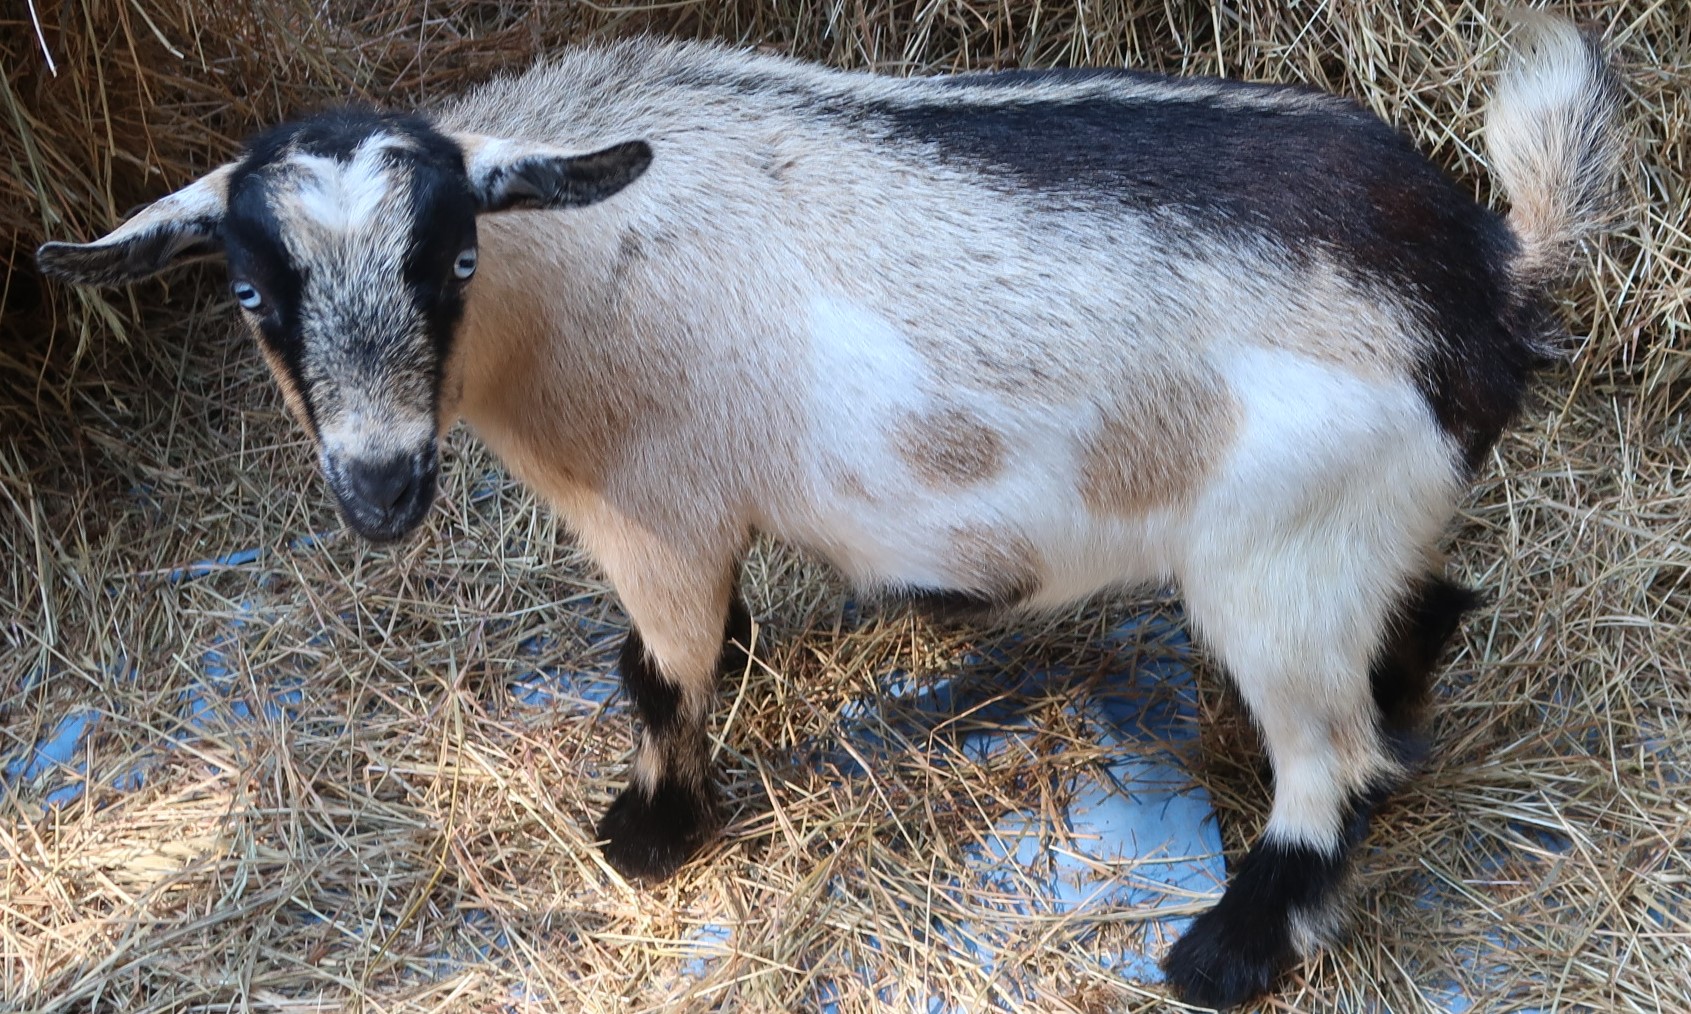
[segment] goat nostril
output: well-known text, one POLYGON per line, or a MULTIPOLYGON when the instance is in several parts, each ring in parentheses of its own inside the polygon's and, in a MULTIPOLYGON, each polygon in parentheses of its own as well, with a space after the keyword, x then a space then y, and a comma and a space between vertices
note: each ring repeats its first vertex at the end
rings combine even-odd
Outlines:
POLYGON ((415 483, 415 474, 412 460, 406 456, 378 462, 355 462, 347 470, 347 477, 354 493, 368 504, 384 511, 389 511, 404 499, 415 483))

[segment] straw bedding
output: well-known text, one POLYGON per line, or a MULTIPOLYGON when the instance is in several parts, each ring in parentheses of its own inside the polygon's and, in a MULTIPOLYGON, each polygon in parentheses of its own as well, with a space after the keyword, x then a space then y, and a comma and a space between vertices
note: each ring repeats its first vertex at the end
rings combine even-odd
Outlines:
MULTIPOLYGON (((1310 82, 1359 97, 1483 195, 1477 114, 1498 34, 1485 6, 1471 3, 866 0, 610 3, 90 0, 81 4, 11 3, 0 16, 0 213, 5 229, 0 378, 0 1008, 26 1010, 791 1010, 1022 1007, 1044 1010, 1161 1009, 1167 1002, 1111 972, 1105 959, 1135 926, 1134 911, 1020 909, 962 875, 964 848, 1005 812, 1060 809, 1067 773, 1101 759, 1055 689, 1006 702, 1042 731, 1012 757, 959 754, 970 714, 875 758, 864 777, 806 759, 891 672, 997 680, 1054 660, 1085 684, 1164 648, 1104 646, 1098 634, 1147 604, 1109 601, 1015 630, 939 627, 898 614, 858 616, 826 571, 768 546, 747 567, 764 662, 725 689, 721 746, 732 806, 728 840, 670 885, 635 892, 605 869, 588 839, 630 747, 627 718, 607 681, 619 615, 557 524, 461 433, 451 440, 440 506, 417 539, 377 550, 340 531, 303 440, 231 319, 218 276, 194 272, 103 297, 41 285, 28 254, 43 237, 84 238, 227 156, 250 129, 349 95, 400 104, 447 92, 566 41, 646 31, 717 37, 888 73, 1090 63, 1310 82), (991 926, 1000 950, 990 969, 957 941, 965 927, 991 926), (30 762, 57 742, 63 763, 30 762), (522 674, 587 673, 571 683, 522 674)), ((1613 40, 1636 146, 1614 235, 1587 253, 1565 294, 1579 341, 1496 452, 1451 536, 1452 569, 1494 597, 1467 625, 1441 690, 1432 768, 1383 814, 1357 877, 1361 896, 1351 943, 1296 973, 1274 1010, 1436 1010, 1450 988, 1482 1010, 1691 1010, 1691 424, 1691 235, 1691 12, 1669 0, 1618 0, 1569 8, 1613 40)), ((1210 794, 1229 851, 1249 840, 1266 814, 1266 778, 1247 723, 1200 661, 1204 734, 1175 751, 1210 794)), ((861 710, 893 734, 899 703, 861 710)))

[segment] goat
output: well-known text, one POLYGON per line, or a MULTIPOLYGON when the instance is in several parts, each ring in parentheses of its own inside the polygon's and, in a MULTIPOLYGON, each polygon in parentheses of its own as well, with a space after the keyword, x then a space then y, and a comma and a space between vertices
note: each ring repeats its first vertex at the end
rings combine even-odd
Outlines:
POLYGON ((1301 88, 1097 69, 893 79, 705 45, 642 39, 568 51, 419 114, 334 110, 262 133, 241 154, 91 244, 46 243, 37 254, 44 273, 84 284, 128 283, 199 256, 225 258, 234 295, 351 528, 374 541, 400 538, 424 519, 436 486, 439 438, 460 418, 563 517, 613 585, 631 621, 620 672, 642 724, 629 782, 597 826, 609 862, 632 879, 669 876, 720 826, 706 733, 718 676, 750 641, 751 620, 737 593, 739 562, 756 532, 810 549, 867 590, 995 609, 1053 608, 1122 585, 1171 582, 1258 725, 1275 772, 1271 816, 1219 899, 1165 956, 1170 985, 1182 999, 1218 1007, 1244 1002, 1339 930, 1344 876, 1373 811, 1424 755, 1418 718, 1436 661, 1474 597, 1445 575, 1436 544, 1466 483, 1516 411, 1531 373, 1560 335, 1544 295, 1581 235, 1595 227, 1616 161, 1613 83, 1599 49, 1565 21, 1524 14, 1486 124, 1493 173, 1513 204, 1506 220, 1475 203, 1388 125, 1346 99, 1301 88))

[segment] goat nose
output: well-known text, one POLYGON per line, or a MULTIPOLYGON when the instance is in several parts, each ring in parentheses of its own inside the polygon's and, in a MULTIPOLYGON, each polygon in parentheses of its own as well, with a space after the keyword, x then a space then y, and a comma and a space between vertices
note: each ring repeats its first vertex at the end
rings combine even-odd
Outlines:
POLYGON ((347 470, 347 477, 354 493, 367 504, 385 512, 391 510, 404 499, 415 483, 416 477, 412 460, 407 457, 399 457, 381 461, 356 461, 347 470))

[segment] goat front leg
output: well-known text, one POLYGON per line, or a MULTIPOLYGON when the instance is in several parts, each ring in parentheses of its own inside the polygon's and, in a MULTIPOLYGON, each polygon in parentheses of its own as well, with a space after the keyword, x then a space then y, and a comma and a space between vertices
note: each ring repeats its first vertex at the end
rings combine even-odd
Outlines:
POLYGON ((734 555, 690 553, 624 536, 599 557, 632 622, 620 656, 621 679, 641 721, 629 782, 596 827, 608 862, 625 876, 654 882, 668 877, 710 841, 720 826, 718 791, 710 766, 708 727, 720 674, 744 668, 752 636, 751 618, 736 590, 734 555))

